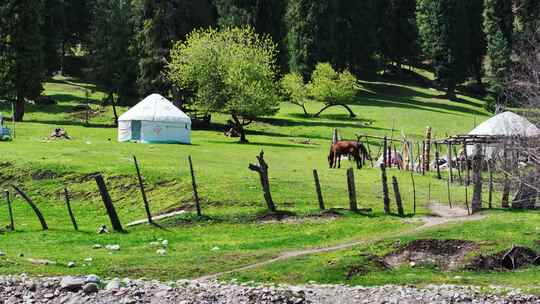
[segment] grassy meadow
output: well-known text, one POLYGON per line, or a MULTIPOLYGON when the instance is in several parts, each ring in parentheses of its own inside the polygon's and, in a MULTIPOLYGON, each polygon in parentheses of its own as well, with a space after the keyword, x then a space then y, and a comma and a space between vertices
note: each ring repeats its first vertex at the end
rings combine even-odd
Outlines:
MULTIPOLYGON (((532 285, 539 280, 538 267, 511 273, 444 273, 433 269, 409 268, 373 273, 346 280, 347 265, 362 262, 358 252, 384 253, 390 242, 426 237, 470 239, 485 242, 481 250, 489 252, 517 243, 540 249, 538 243, 540 212, 523 214, 506 211, 485 211, 486 219, 475 222, 447 225, 420 232, 413 232, 421 223, 410 216, 403 218, 383 215, 379 170, 370 167, 355 171, 359 206, 373 209, 372 214, 358 214, 342 210, 340 216, 327 216, 319 214, 311 170, 318 169, 327 208, 347 208, 348 198, 345 171, 353 163, 343 162, 340 170, 329 170, 326 158, 333 128, 338 128, 342 137, 354 139, 356 133, 422 139, 426 126, 432 126, 436 138, 467 132, 488 117, 481 100, 461 95, 459 102, 444 100, 440 91, 411 84, 380 81, 362 82, 364 89, 356 101, 350 105, 358 117, 350 120, 343 109, 333 107, 319 118, 305 118, 298 106, 283 103, 277 116, 260 119, 248 128, 248 144, 242 145, 222 134, 228 117, 214 114, 212 128, 192 131, 192 145, 148 145, 117 142, 111 107, 99 106, 104 94, 96 86, 68 78, 55 78, 46 83, 44 94, 58 100, 58 105, 38 106, 28 105, 24 123, 16 124, 16 140, 0 143, 0 189, 12 190, 8 185, 19 184, 40 207, 50 227, 49 231, 40 231, 39 223, 29 207, 18 196, 14 200, 15 232, 0 234, 0 250, 7 255, 0 257, 0 275, 26 272, 32 275, 49 275, 94 273, 107 277, 122 276, 168 279, 191 278, 224 271, 277 256, 280 252, 365 240, 365 244, 351 249, 293 259, 225 277, 270 282, 306 283, 310 281, 353 284, 412 283, 450 282, 478 284, 532 285), (123 224, 145 217, 132 158, 135 154, 138 158, 145 181, 152 212, 156 214, 175 209, 185 209, 187 213, 160 223, 163 229, 144 225, 129 229, 127 234, 97 234, 96 229, 103 224, 110 226, 92 174, 102 173, 123 224), (283 221, 267 221, 258 176, 247 168, 262 148, 269 166, 272 195, 279 209, 295 212, 296 216, 283 221), (194 215, 187 155, 193 158, 204 217, 199 218, 194 215), (73 106, 88 101, 95 110, 103 110, 86 125, 72 113, 73 106), (80 232, 73 231, 65 206, 62 193, 65 186, 69 189, 80 232), (51 140, 47 137, 56 127, 65 128, 72 140, 51 140), (152 242, 161 239, 169 240, 167 255, 159 256, 152 242), (91 248, 95 244, 120 244, 121 250, 116 252, 91 248), (34 265, 27 258, 46 259, 57 262, 53 265, 34 265), (75 268, 66 267, 69 261, 77 262, 75 268)), ((428 176, 415 176, 417 191, 417 216, 429 215, 428 196, 435 202, 447 203, 446 182, 428 176)), ((410 173, 391 169, 388 175, 398 177, 407 214, 412 213, 413 204, 410 173)), ((464 188, 456 185, 451 190, 455 205, 464 205, 464 188)), ((8 222, 6 203, 0 204, 0 225, 5 226, 8 222)), ((317 111, 322 104, 311 103, 306 106, 311 113, 317 111)), ((10 106, 0 103, 0 110, 6 117, 10 112, 10 106)), ((380 148, 378 142, 370 141, 373 156, 380 148)))

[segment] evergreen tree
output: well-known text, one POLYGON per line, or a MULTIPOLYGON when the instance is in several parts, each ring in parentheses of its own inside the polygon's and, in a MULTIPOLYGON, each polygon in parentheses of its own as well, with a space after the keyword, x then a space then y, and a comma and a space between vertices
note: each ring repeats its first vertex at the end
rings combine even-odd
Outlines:
POLYGON ((457 84, 465 79, 467 72, 470 55, 469 54, 469 38, 470 32, 468 18, 467 1, 463 0, 419 0, 417 5, 417 19, 422 40, 422 45, 425 53, 433 60, 433 64, 437 78, 444 83, 447 89, 447 97, 450 99, 455 99, 455 89, 457 84))
POLYGON ((25 100, 38 98, 43 90, 42 81, 44 77, 43 58, 43 48, 41 31, 42 0, 4 0, 0 5, 0 58, 0 96, 8 99, 15 100, 15 111, 14 116, 16 121, 22 121, 25 110, 25 100))
POLYGON ((512 8, 512 2, 507 0, 485 0, 484 25, 484 29, 486 34, 487 44, 487 50, 486 71, 488 82, 488 91, 492 97, 487 105, 488 109, 493 110, 495 103, 501 102, 504 85, 506 78, 510 71, 511 65, 511 60, 513 28, 513 24, 514 20, 512 8))
POLYGON ((250 26, 257 32, 261 34, 268 34, 277 45, 279 49, 278 60, 280 66, 283 71, 287 71, 287 56, 286 31, 284 22, 287 0, 215 0, 214 3, 216 7, 218 17, 217 21, 220 28, 250 26))
POLYGON ((135 85, 137 74, 137 64, 133 49, 134 32, 132 21, 132 8, 129 0, 118 0, 114 1, 106 0, 97 0, 95 10, 89 51, 92 73, 97 82, 105 87, 109 95, 109 99, 114 103, 114 94, 118 95, 117 104, 129 105, 136 95, 135 85))
POLYGON ((46 69, 49 76, 58 71, 61 70, 62 43, 64 39, 65 25, 66 20, 65 15, 65 5, 63 0, 43 0, 43 17, 42 36, 44 40, 44 53, 46 69))
POLYGON ((209 26, 215 23, 215 11, 209 0, 161 0, 157 1, 149 0, 135 0, 138 23, 137 47, 139 51, 138 74, 137 84, 141 95, 146 95, 158 92, 167 95, 171 93, 171 83, 162 72, 170 56, 170 50, 174 41, 183 40, 187 34, 196 28, 209 26))
POLYGON ((518 29, 522 32, 529 33, 537 28, 540 24, 540 1, 536 0, 515 0, 516 13, 517 17, 518 29))
POLYGON ((419 51, 418 38, 418 30, 416 22, 416 0, 387 0, 382 2, 385 6, 383 10, 383 21, 379 30, 381 41, 381 52, 386 58, 395 62, 400 66, 404 61, 413 62, 418 56, 419 51))
POLYGON ((308 79, 318 62, 329 61, 331 45, 332 41, 328 24, 330 10, 328 1, 310 0, 289 0, 286 17, 287 22, 287 26, 289 30, 287 38, 289 54, 289 66, 291 71, 298 72, 303 75, 304 79, 308 79))
POLYGON ((469 64, 470 73, 476 80, 478 84, 482 85, 483 70, 482 66, 486 53, 486 37, 483 28, 483 24, 484 20, 483 16, 484 8, 484 0, 469 0, 468 7, 469 18, 468 19, 470 32, 469 39, 470 53, 469 51, 469 64))

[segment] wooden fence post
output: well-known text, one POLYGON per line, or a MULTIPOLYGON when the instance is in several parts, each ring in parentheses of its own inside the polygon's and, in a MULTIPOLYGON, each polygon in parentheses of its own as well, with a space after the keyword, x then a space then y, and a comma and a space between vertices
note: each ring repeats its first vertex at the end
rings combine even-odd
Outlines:
POLYGON ((385 135, 383 142, 383 163, 386 167, 388 163, 387 157, 388 159, 387 150, 387 138, 385 135))
POLYGON ((436 153, 435 151, 436 165, 437 177, 440 181, 442 179, 440 169, 439 163, 440 159, 439 147, 438 144, 435 144, 436 153))
POLYGON ((347 171, 347 180, 348 188, 349 200, 350 210, 355 212, 358 211, 356 195, 355 181, 354 178, 354 172, 353 168, 349 168, 347 171))
POLYGON ((94 176, 97 185, 107 212, 114 230, 118 232, 125 232, 122 226, 119 218, 114 207, 113 203, 104 181, 103 176, 99 174, 94 176))
POLYGON ((8 190, 4 191, 4 196, 7 203, 8 209, 8 213, 10 221, 9 231, 13 231, 15 230, 13 214, 11 201, 10 198, 10 194, 8 190))
POLYGON ((192 185, 195 202, 197 215, 198 216, 200 217, 202 214, 200 205, 200 201, 198 193, 197 187, 194 170, 192 162, 191 154, 190 156, 189 154, 188 158, 190 169, 192 181, 192 185))
MULTIPOLYGON (((474 213, 481 211, 482 207, 482 182, 483 184, 481 171, 482 163, 482 156, 480 152, 474 156, 472 165, 473 167, 472 177, 473 185, 473 196, 471 204, 471 212, 474 213)), ((480 151, 479 149, 476 151, 480 151)))
POLYGON ((429 125, 426 130, 426 136, 425 147, 424 152, 425 150, 424 156, 425 154, 424 170, 425 172, 429 172, 430 170, 430 161, 431 145, 432 133, 432 129, 429 125))
POLYGON ((263 189, 263 194, 269 210, 273 212, 276 212, 276 207, 272 199, 270 190, 270 186, 268 176, 268 166, 264 159, 264 153, 262 150, 257 158, 260 165, 249 164, 249 169, 259 173, 261 185, 263 189))
POLYGON ((448 178, 447 183, 447 191, 449 206, 451 208, 453 208, 452 203, 450 189, 450 181, 448 178))
POLYGON ((41 212, 37 206, 21 189, 14 185, 12 186, 14 190, 28 203, 35 213, 39 220, 41 224, 43 230, 48 230, 48 227, 44 217, 43 216, 41 212))
POLYGON ((465 203, 467 210, 468 215, 471 215, 471 212, 469 207, 468 198, 468 185, 465 185, 465 203))
POLYGON ((325 210, 324 202, 321 189, 320 182, 317 170, 315 169, 313 169, 313 174, 316 191, 317 196, 320 210, 325 210))
POLYGON ((411 170, 411 178, 413 190, 413 213, 416 214, 416 206, 417 205, 416 190, 414 176, 414 174, 411 170))
POLYGON ((366 145, 371 166, 373 169, 374 165, 373 158, 371 152, 369 141, 366 136, 366 145))
POLYGON ((394 175, 392 178, 392 180, 395 197, 398 213, 398 215, 402 217, 404 216, 404 212, 402 202, 401 196, 397 179, 394 175))
POLYGON ((503 166, 504 176, 503 187, 501 203, 501 207, 504 208, 510 208, 509 203, 510 187, 511 187, 509 175, 508 156, 507 145, 505 142, 503 153, 503 166))
POLYGON ((424 141, 422 141, 422 162, 421 171, 422 175, 425 175, 426 171, 426 142, 424 141))
POLYGON ((139 185, 144 205, 147 216, 148 222, 149 224, 153 224, 153 222, 149 204, 146 194, 142 177, 140 171, 137 159, 134 155, 133 158, 138 178, 139 185))
POLYGON ((492 204, 493 200, 493 175, 492 164, 490 160, 487 161, 487 165, 489 177, 488 191, 489 189, 488 198, 488 205, 491 210, 493 208, 492 204))
POLYGON ((463 143, 463 150, 465 162, 465 170, 466 175, 465 182, 468 187, 470 184, 470 169, 468 156, 466 140, 463 143))
POLYGON ((447 159, 449 160, 447 161, 448 167, 448 175, 449 183, 453 183, 454 179, 453 181, 452 164, 452 147, 451 143, 448 143, 447 159))
POLYGON ((380 164, 381 174, 381 178, 382 184, 383 196, 384 210, 385 214, 389 214, 390 212, 390 202, 388 190, 387 176, 386 172, 386 168, 384 164, 380 164))
POLYGON ((68 189, 66 188, 64 188, 64 196, 68 212, 69 215, 73 226, 75 231, 78 231, 78 226, 76 222, 76 220, 72 211, 69 195, 68 189))

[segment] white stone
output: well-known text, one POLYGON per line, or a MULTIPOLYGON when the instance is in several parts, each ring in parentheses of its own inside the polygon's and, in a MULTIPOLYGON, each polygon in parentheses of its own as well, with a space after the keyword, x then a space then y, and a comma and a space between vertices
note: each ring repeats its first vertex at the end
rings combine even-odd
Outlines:
POLYGON ((112 245, 106 245, 106 249, 110 250, 111 251, 119 251, 120 249, 120 245, 116 244, 112 245))

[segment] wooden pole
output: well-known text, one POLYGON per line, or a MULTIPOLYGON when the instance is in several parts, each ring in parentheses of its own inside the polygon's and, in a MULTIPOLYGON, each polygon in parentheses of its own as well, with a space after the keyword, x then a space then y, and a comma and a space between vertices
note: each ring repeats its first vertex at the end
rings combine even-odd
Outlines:
POLYGON ((430 204, 431 200, 431 178, 428 182, 428 201, 430 204))
POLYGON ((399 216, 404 216, 404 212, 402 202, 401 196, 397 179, 394 175, 392 178, 392 180, 395 197, 398 213, 399 216))
POLYGON ((41 224, 43 230, 48 230, 48 226, 41 212, 37 206, 21 189, 14 185, 12 186, 14 190, 28 203, 35 213, 39 220, 41 224))
POLYGON ((429 172, 430 170, 430 159, 431 146, 432 136, 432 128, 428 126, 426 129, 426 139, 425 143, 424 156, 425 162, 424 171, 429 172))
POLYGON ((492 204, 493 200, 493 176, 492 163, 489 159, 487 162, 488 173, 489 175, 489 182, 488 187, 489 191, 488 196, 488 203, 489 209, 491 209, 493 208, 492 204))
POLYGON ((78 231, 78 226, 74 215, 72 210, 70 201, 68 189, 66 188, 64 188, 64 196, 68 212, 69 215, 73 226, 75 231, 78 231))
POLYGON ((261 185, 262 185, 264 197, 267 204, 269 211, 276 212, 276 207, 272 199, 270 190, 270 186, 268 176, 268 166, 264 159, 264 153, 262 150, 257 158, 260 165, 249 164, 249 169, 259 173, 261 185))
POLYGON ((414 174, 411 170, 411 178, 413 190, 413 213, 416 214, 416 206, 417 205, 416 190, 414 176, 414 174))
POLYGON ((451 196, 450 189, 450 181, 448 178, 447 183, 447 191, 449 206, 450 208, 454 208, 452 206, 451 196))
POLYGON ((369 141, 366 138, 366 145, 368 152, 369 159, 371 164, 372 169, 374 166, 373 158, 371 152, 369 141))
POLYGON ((466 141, 463 141, 463 150, 465 162, 465 166, 466 176, 465 182, 468 187, 470 184, 470 169, 468 155, 466 141))
POLYGON ((412 142, 408 142, 410 153, 410 160, 411 164, 410 169, 413 173, 415 170, 415 163, 414 146, 412 142))
POLYGON ((386 168, 384 164, 380 164, 381 174, 381 178, 382 184, 383 196, 384 210, 385 214, 389 214, 390 212, 390 202, 388 190, 387 176, 386 172, 386 168))
POLYGON ((448 167, 448 177, 449 183, 453 183, 452 163, 452 147, 451 143, 448 143, 447 159, 449 160, 447 161, 448 167))
POLYGON ((320 182, 317 170, 315 169, 313 169, 313 174, 316 191, 317 196, 320 210, 325 210, 325 207, 322 192, 320 184, 320 182))
POLYGON ((422 162, 421 171, 422 175, 425 175, 426 171, 426 142, 424 141, 422 141, 422 162))
POLYGON ((13 214, 11 201, 10 198, 10 194, 8 190, 4 191, 4 196, 7 203, 8 209, 8 213, 10 221, 9 229, 10 231, 14 231, 15 230, 13 214))
POLYGON ((387 137, 385 136, 383 140, 383 163, 385 166, 386 167, 388 163, 387 156, 388 158, 387 151, 387 137))
POLYGON ((504 173, 503 190, 502 194, 501 207, 504 208, 509 208, 510 183, 509 175, 508 170, 509 170, 508 161, 508 155, 507 146, 505 143, 503 154, 503 163, 504 173))
POLYGON ((418 173, 421 173, 423 165, 423 161, 422 156, 420 149, 420 144, 418 141, 416 144, 417 148, 418 162, 418 173))
POLYGON ((468 198, 468 185, 465 185, 465 203, 467 210, 468 215, 471 215, 471 212, 469 207, 468 198))
POLYGON ((354 172, 353 168, 349 168, 347 171, 347 182, 348 186, 349 200, 350 210, 354 212, 358 211, 355 182, 354 176, 354 172))
POLYGON ((153 222, 149 204, 146 194, 142 177, 140 171, 137 159, 134 155, 133 158, 138 178, 139 185, 144 205, 147 216, 148 222, 149 224, 153 224, 153 222))
POLYGON ((194 196, 196 209, 197 215, 198 216, 200 217, 202 214, 201 210, 199 197, 197 187, 194 170, 192 162, 191 154, 190 156, 189 154, 188 158, 190 169, 192 181, 193 194, 194 196))
POLYGON ((11 107, 12 105, 12 127, 13 129, 12 136, 14 140, 16 136, 16 127, 15 112, 15 108, 14 103, 16 102, 12 102, 11 107))
POLYGON ((388 168, 392 168, 393 164, 393 160, 392 155, 391 148, 392 147, 388 146, 388 149, 387 154, 388 152, 387 161, 388 162, 387 165, 388 168))
MULTIPOLYGON (((472 177, 473 187, 473 196, 471 204, 471 211, 473 214, 477 212, 481 211, 482 207, 482 182, 483 184, 481 172, 482 160, 482 156, 480 152, 474 156, 472 165, 473 167, 472 177)), ((476 150, 479 151, 481 150, 476 150)))
POLYGON ((111 222, 113 229, 118 232, 125 232, 122 226, 119 218, 117 214, 111 198, 104 181, 103 176, 99 174, 94 177, 97 185, 105 207, 111 222))
POLYGON ((436 150, 435 155, 436 159, 436 163, 437 177, 440 181, 442 179, 440 170, 439 161, 440 160, 439 147, 437 143, 435 146, 436 150))

